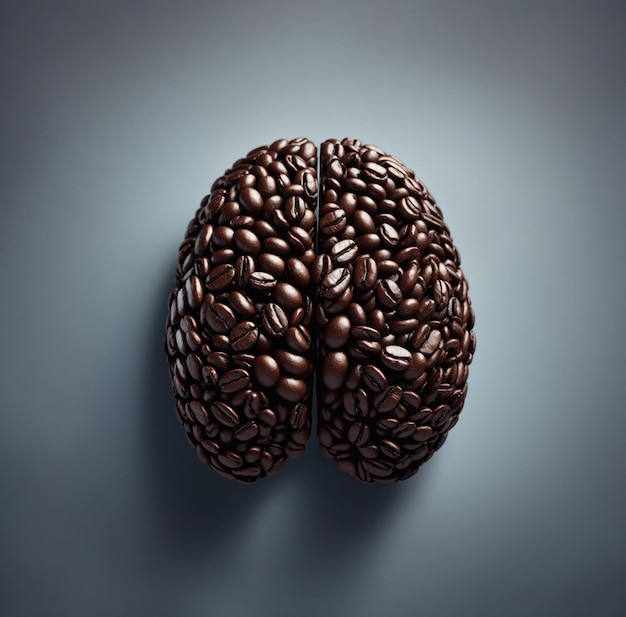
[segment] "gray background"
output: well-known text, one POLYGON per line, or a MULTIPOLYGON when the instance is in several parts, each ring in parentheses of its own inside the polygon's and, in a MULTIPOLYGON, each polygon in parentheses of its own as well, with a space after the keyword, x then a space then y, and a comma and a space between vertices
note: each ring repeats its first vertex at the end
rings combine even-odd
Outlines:
POLYGON ((626 608, 625 373, 624 193, 625 149, 624 12, 617 2, 510 3, 496 2, 30 2, 3 2, 1 18, 2 134, 0 254, 1 427, 1 614, 13 616, 308 616, 621 615, 626 608), (166 301, 184 228, 215 177, 248 150, 283 136, 354 137, 387 149, 415 169, 438 199, 462 254, 477 316, 477 349, 466 407, 443 450, 412 480, 397 486, 361 486, 323 459, 313 439, 303 457, 288 464, 277 478, 246 487, 226 482, 199 463, 176 421, 162 347, 166 301))

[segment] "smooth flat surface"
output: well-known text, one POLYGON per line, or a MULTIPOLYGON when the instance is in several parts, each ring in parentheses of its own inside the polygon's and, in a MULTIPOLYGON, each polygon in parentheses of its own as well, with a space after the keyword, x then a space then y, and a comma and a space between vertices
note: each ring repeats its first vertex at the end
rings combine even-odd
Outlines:
POLYGON ((623 12, 616 3, 302 2, 241 2, 4 2, 0 17, 2 146, 0 220, 0 340, 2 344, 0 462, 0 614, 20 616, 310 616, 625 615, 626 509, 625 401, 624 164, 626 160, 623 12), (322 458, 315 441, 275 479, 247 487, 226 482, 199 463, 177 424, 161 346, 168 293, 184 228, 215 177, 254 146, 300 134, 315 140, 349 135, 384 147, 412 167, 437 198, 461 252, 477 317, 477 348, 465 410, 444 447, 414 480, 395 486, 360 486, 322 458))

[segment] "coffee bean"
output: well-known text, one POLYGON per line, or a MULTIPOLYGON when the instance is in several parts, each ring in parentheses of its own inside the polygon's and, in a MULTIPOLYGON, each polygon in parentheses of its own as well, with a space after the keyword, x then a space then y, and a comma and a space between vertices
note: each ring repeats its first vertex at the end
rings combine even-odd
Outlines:
POLYGON ((277 282, 276 278, 268 272, 258 271, 254 271, 250 276, 249 282, 249 286, 253 289, 257 291, 270 291, 276 286, 277 282))
POLYGON ((300 289, 305 289, 310 285, 311 279, 310 269, 298 258, 292 257, 287 260, 286 265, 286 271, 290 277, 291 283, 300 289))
POLYGON ((306 230, 298 226, 293 226, 288 229, 286 236, 287 243, 296 251, 296 254, 300 255, 312 247, 312 238, 306 230))
POLYGON ((377 342, 381 340, 381 335, 380 331, 374 328, 367 326, 355 326, 351 328, 351 334, 355 339, 360 340, 374 341, 377 342))
POLYGON ((211 411, 214 418, 223 425, 229 427, 233 427, 239 425, 239 417, 236 411, 228 404, 222 401, 215 401, 211 406, 211 411))
POLYGON ((254 376, 258 383, 263 387, 270 388, 276 385, 280 377, 280 371, 279 366, 275 359, 272 356, 265 354, 259 356, 254 360, 253 367, 254 376))
POLYGON ((351 278, 350 271, 346 268, 338 268, 331 271, 322 281, 320 286, 322 295, 324 298, 333 299, 342 295, 351 283, 351 278))
POLYGON ((229 303, 232 308, 232 310, 240 316, 246 318, 251 318, 255 316, 256 312, 253 304, 248 296, 242 291, 237 290, 229 293, 229 303))
POLYGON ((311 337, 308 331, 305 327, 300 325, 301 326, 289 327, 285 333, 285 343, 288 348, 297 353, 305 353, 309 351, 311 347, 311 337))
POLYGON ((385 307, 391 309, 395 308, 403 299, 402 293, 397 283, 390 279, 382 279, 377 282, 375 290, 377 299, 380 304, 385 307))
POLYGON ((370 430, 368 425, 357 421, 352 424, 348 430, 348 438, 350 442, 357 446, 361 446, 365 444, 369 441, 370 435, 370 430))
POLYGON ((196 401, 191 401, 189 404, 189 409, 195 419, 202 425, 207 425, 209 422, 209 418, 206 409, 200 402, 196 401))
POLYGON ((394 385, 390 385, 376 395, 373 400, 374 407, 381 413, 386 413, 394 409, 400 401, 402 394, 402 389, 399 387, 394 385))
POLYGON ((342 386, 345 380, 349 366, 348 358, 344 352, 334 351, 326 354, 322 359, 321 368, 321 378, 324 386, 332 390, 337 390, 342 386))
POLYGON ((406 348, 395 345, 388 345, 382 349, 381 360, 386 367, 394 371, 404 371, 410 366, 412 357, 410 352, 406 348))
POLYGON ((235 275, 235 269, 233 265, 229 263, 217 265, 209 274, 207 280, 207 288, 212 291, 221 290, 229 286, 233 280, 235 275))
POLYGON ((344 315, 339 315, 331 319, 324 329, 323 334, 324 343, 328 349, 339 349, 347 345, 350 336, 351 324, 350 319, 344 315))
POLYGON ((257 257, 255 269, 266 272, 279 279, 284 274, 286 267, 285 260, 276 255, 269 253, 262 253, 257 257))
POLYGON ((234 312, 227 304, 217 303, 209 306, 204 312, 204 322, 216 333, 227 333, 236 325, 236 318, 234 312))
POLYGON ((388 383, 387 379, 383 371, 378 367, 372 364, 368 364, 363 367, 363 380, 365 385, 373 392, 379 393, 386 389, 388 383))
POLYGON ((247 255, 257 255, 261 248, 261 242, 251 229, 236 229, 234 233, 233 241, 238 250, 247 255))
POLYGON ((234 469, 242 466, 243 462, 242 458, 236 452, 228 451, 222 454, 218 454, 217 457, 220 463, 225 467, 229 469, 234 469))
POLYGON ((284 335, 288 326, 288 318, 282 307, 278 304, 271 302, 266 304, 261 314, 261 319, 263 327, 268 334, 275 337, 284 335))
POLYGON ((383 223, 380 227, 379 234, 385 245, 390 247, 394 247, 398 244, 399 240, 399 236, 397 231, 391 224, 387 223, 383 223))
POLYGON ((294 310, 301 306, 303 302, 303 297, 299 290, 294 286, 288 283, 280 282, 276 286, 273 295, 277 302, 289 310, 294 310))
POLYGON ((229 340, 231 348, 235 351, 239 352, 249 349, 255 345, 259 337, 259 332, 255 323, 251 321, 245 321, 238 324, 231 330, 229 340))
POLYGON ((309 411, 308 406, 302 403, 297 403, 299 404, 294 405, 291 411, 289 418, 289 424, 294 430, 298 430, 304 428, 307 424, 309 420, 309 411))
POLYGON ((341 232, 345 227, 347 223, 347 217, 345 211, 339 207, 331 211, 322 216, 319 223, 319 230, 323 235, 327 236, 341 232))
POLYGON ((241 203, 245 209, 250 215, 254 216, 260 213, 263 207, 263 197, 257 189, 250 187, 246 187, 241 190, 239 195, 241 203))
POLYGON ((255 422, 251 421, 238 427, 234 432, 236 438, 241 441, 248 441, 254 438, 258 435, 259 431, 259 427, 255 422))
POLYGON ((350 239, 339 240, 336 244, 334 244, 331 250, 331 257, 338 265, 346 265, 352 262, 357 256, 358 252, 358 248, 354 240, 350 239))
POLYGON ((281 372, 283 372, 294 376, 301 377, 307 376, 311 372, 311 367, 307 358, 301 355, 290 352, 283 349, 279 349, 275 353, 276 360, 281 368, 281 372))
POLYGON ((302 379, 298 379, 290 377, 281 377, 276 384, 276 391, 280 397, 290 402, 295 403, 302 401, 306 395, 307 391, 307 383, 302 379))
POLYGON ((222 392, 229 393, 235 393, 248 387, 250 380, 248 372, 240 368, 236 368, 226 372, 219 378, 218 385, 222 392))
POLYGON ((387 457, 393 459, 397 459, 401 455, 402 451, 398 444, 391 440, 387 439, 382 439, 379 445, 379 450, 387 457))
POLYGON ((376 283, 378 272, 375 260, 368 256, 359 256, 354 265, 354 285, 356 289, 363 290, 373 289, 376 283))

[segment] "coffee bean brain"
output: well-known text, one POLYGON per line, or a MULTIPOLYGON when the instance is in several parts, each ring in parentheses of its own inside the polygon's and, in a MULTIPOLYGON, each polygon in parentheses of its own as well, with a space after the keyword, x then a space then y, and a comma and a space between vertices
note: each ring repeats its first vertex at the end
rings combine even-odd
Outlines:
POLYGON ((250 151, 215 181, 188 226, 180 248, 175 287, 170 294, 165 343, 178 419, 200 459, 225 477, 248 483, 277 473, 288 458, 299 456, 311 436, 313 386, 317 384, 316 430, 321 449, 344 472, 366 482, 392 482, 409 478, 441 447, 462 410, 467 392, 468 369, 475 351, 474 316, 459 254, 437 203, 421 181, 400 160, 377 147, 352 139, 324 141, 318 154, 315 144, 305 138, 281 139, 250 151))

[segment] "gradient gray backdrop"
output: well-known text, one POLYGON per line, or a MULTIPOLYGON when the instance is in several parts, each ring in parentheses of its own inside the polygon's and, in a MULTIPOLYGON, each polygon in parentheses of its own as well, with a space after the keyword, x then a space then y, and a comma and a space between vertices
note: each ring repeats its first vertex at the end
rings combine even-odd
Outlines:
POLYGON ((9 616, 216 616, 577 616, 626 614, 625 293, 624 275, 626 124, 624 13, 619 2, 283 2, 2 2, 1 20, 2 137, 0 249, 1 552, 0 613, 9 616), (315 441, 276 478, 248 487, 226 482, 199 463, 176 422, 162 347, 166 301, 184 228, 216 176, 248 150, 282 136, 314 138, 353 136, 387 149, 415 169, 438 199, 463 257, 477 317, 477 347, 464 414, 442 450, 413 480, 397 486, 360 486, 322 458, 315 441))

